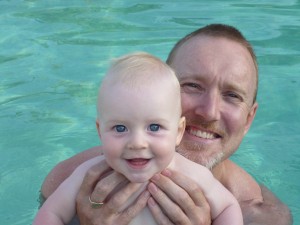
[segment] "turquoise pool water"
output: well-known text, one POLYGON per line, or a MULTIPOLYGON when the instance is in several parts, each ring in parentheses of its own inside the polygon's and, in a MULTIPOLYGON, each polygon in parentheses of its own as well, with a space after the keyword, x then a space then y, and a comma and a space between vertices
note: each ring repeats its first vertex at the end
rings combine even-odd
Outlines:
POLYGON ((55 164, 85 149, 99 144, 94 123, 95 117, 95 99, 101 76, 105 70, 109 59, 131 51, 141 50, 149 52, 165 59, 174 42, 187 33, 209 23, 226 23, 238 27, 255 47, 260 67, 260 82, 258 99, 260 106, 253 126, 237 152, 232 159, 242 166, 258 180, 266 185, 283 201, 291 208, 296 224, 300 223, 300 142, 300 93, 299 89, 300 85, 300 2, 295 0, 272 1, 268 0, 253 1, 239 0, 201 1, 197 0, 179 1, 163 1, 153 0, 149 4, 141 0, 121 1, 73 1, 1 0, 0 5, 0 77, 0 202, 0 224, 9 224, 13 225, 30 224, 38 208, 39 189, 44 177, 55 164))

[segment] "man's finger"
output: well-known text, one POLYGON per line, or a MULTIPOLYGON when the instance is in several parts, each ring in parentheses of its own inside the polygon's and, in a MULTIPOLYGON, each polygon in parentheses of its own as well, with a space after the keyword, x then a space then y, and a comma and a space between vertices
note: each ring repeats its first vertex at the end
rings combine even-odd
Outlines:
POLYGON ((157 223, 159 224, 163 224, 167 225, 168 224, 172 224, 168 217, 165 215, 160 207, 151 196, 148 201, 148 206, 150 210, 152 215, 157 223))
POLYGON ((100 180, 98 180, 96 185, 94 188, 94 189, 90 195, 91 199, 96 202, 101 202, 108 201, 110 193, 114 193, 115 189, 120 185, 121 185, 125 182, 127 182, 126 178, 122 175, 118 173, 114 172, 112 172, 112 173, 105 177, 100 180))
MULTIPOLYGON (((167 169, 162 172, 163 175, 166 176, 173 182, 179 186, 186 191, 191 198, 192 198, 195 205, 200 206, 206 205, 208 204, 206 199, 203 193, 201 188, 199 186, 195 181, 179 172, 167 169)), ((185 196, 183 196, 183 201, 179 202, 180 204, 187 203, 184 199, 185 196)), ((175 189, 175 192, 172 192, 173 195, 177 196, 176 191, 175 189)))
POLYGON ((112 170, 105 161, 101 161, 103 162, 98 163, 90 168, 87 172, 83 180, 82 184, 80 188, 80 192, 85 195, 89 196, 92 192, 96 184, 100 179, 103 176, 112 170))
POLYGON ((203 221, 199 224, 210 224, 210 207, 201 189, 195 181, 179 172, 168 170, 163 170, 162 174, 156 174, 151 180, 161 191, 154 192, 154 194, 150 191, 153 197, 160 206, 165 212, 171 221, 177 224, 186 224, 196 222, 203 221))
MULTIPOLYGON (((170 221, 175 224, 188 224, 188 219, 184 212, 179 205, 172 200, 168 194, 170 194, 162 190, 153 183, 148 184, 148 189, 151 194, 151 195, 160 207, 162 209, 160 213, 157 208, 153 208, 156 210, 153 212, 157 215, 153 215, 159 223, 163 223, 167 222, 166 220, 162 214, 163 214, 168 217, 170 221)), ((169 183, 169 187, 174 190, 176 189, 178 194, 179 191, 184 192, 181 188, 173 183, 173 184, 169 183)), ((166 183, 167 180, 170 180, 166 177, 162 177, 159 183, 166 183)), ((168 186, 166 185, 162 185, 164 188, 168 186)))
POLYGON ((120 221, 124 221, 124 224, 128 224, 129 222, 133 220, 133 218, 137 216, 145 207, 150 196, 150 194, 146 189, 138 198, 135 203, 122 212, 120 217, 120 221))

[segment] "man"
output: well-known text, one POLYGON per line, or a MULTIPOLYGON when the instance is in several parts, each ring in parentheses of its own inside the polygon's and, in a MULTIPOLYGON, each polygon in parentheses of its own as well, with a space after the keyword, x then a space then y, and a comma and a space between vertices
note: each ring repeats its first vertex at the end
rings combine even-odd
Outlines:
MULTIPOLYGON (((292 224, 291 217, 288 208, 283 204, 268 190, 264 187, 260 187, 250 175, 228 159, 238 148, 244 136, 248 131, 255 116, 258 105, 256 101, 258 74, 256 59, 251 46, 236 28, 224 25, 209 25, 188 35, 178 42, 172 50, 166 62, 176 71, 182 89, 181 93, 183 115, 187 120, 186 130, 178 152, 193 161, 211 168, 214 175, 238 200, 242 209, 245 224, 292 224)), ((159 224, 210 224, 210 208, 200 188, 193 182, 178 171, 166 171, 153 177, 147 191, 137 199, 136 203, 123 211, 118 211, 126 200, 135 190, 135 185, 129 184, 115 195, 109 196, 110 190, 114 188, 120 183, 125 182, 125 178, 115 173, 102 178, 109 169, 107 165, 101 164, 91 169, 84 180, 77 198, 77 210, 82 224, 122 224, 126 224, 147 204, 159 224), (89 197, 106 203, 98 209, 92 209, 88 201, 89 197)), ((88 159, 97 155, 99 146, 78 155, 60 164, 48 175, 42 189, 42 193, 46 197, 81 163, 88 159)))

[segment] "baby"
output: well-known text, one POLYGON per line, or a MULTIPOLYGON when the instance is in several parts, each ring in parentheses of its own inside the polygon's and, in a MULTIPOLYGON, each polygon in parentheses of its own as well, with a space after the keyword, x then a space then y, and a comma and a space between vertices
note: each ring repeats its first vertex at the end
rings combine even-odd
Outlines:
MULTIPOLYGON (((176 148, 179 144, 185 129, 185 118, 181 116, 180 85, 173 70, 166 64, 157 58, 146 53, 133 53, 120 58, 114 62, 104 78, 101 85, 98 98, 98 117, 96 122, 99 136, 102 143, 102 154, 80 165, 69 178, 64 181, 52 195, 48 198, 39 211, 34 221, 33 225, 50 225, 67 224, 76 213, 76 197, 85 174, 90 167, 104 160, 117 172, 122 174, 131 182, 141 184, 140 189, 127 203, 124 208, 131 204, 145 189, 151 177, 166 168, 179 171, 195 180, 202 189, 211 208, 211 217, 214 225, 242 225, 243 221, 241 210, 237 201, 230 192, 217 181, 208 169, 187 159, 176 152, 176 148)), ((146 206, 130 223, 138 225, 152 225, 156 223, 149 210, 146 206)), ((89 199, 90 203, 95 205, 104 203, 96 203, 89 199)))

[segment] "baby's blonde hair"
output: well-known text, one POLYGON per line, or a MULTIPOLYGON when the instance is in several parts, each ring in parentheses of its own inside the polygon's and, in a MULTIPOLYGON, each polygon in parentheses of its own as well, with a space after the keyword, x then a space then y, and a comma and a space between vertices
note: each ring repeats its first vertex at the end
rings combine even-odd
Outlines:
POLYGON ((167 78, 169 82, 174 82, 175 88, 180 88, 178 80, 172 68, 158 58, 152 55, 145 52, 135 52, 113 60, 111 66, 107 72, 103 82, 105 85, 106 80, 110 80, 114 82, 119 82, 123 84, 131 86, 133 88, 135 87, 140 88, 144 85, 148 85, 158 80, 162 80, 163 78, 167 78))
POLYGON ((101 103, 101 90, 109 91, 114 85, 119 84, 123 85, 127 87, 131 90, 137 91, 137 95, 139 91, 143 91, 144 88, 153 85, 154 89, 156 82, 167 82, 168 85, 171 85, 172 93, 174 93, 174 97, 178 99, 178 107, 181 114, 180 86, 179 82, 172 68, 164 62, 158 58, 152 55, 145 52, 135 52, 113 60, 111 65, 102 81, 99 92, 98 101, 98 114, 101 103))

